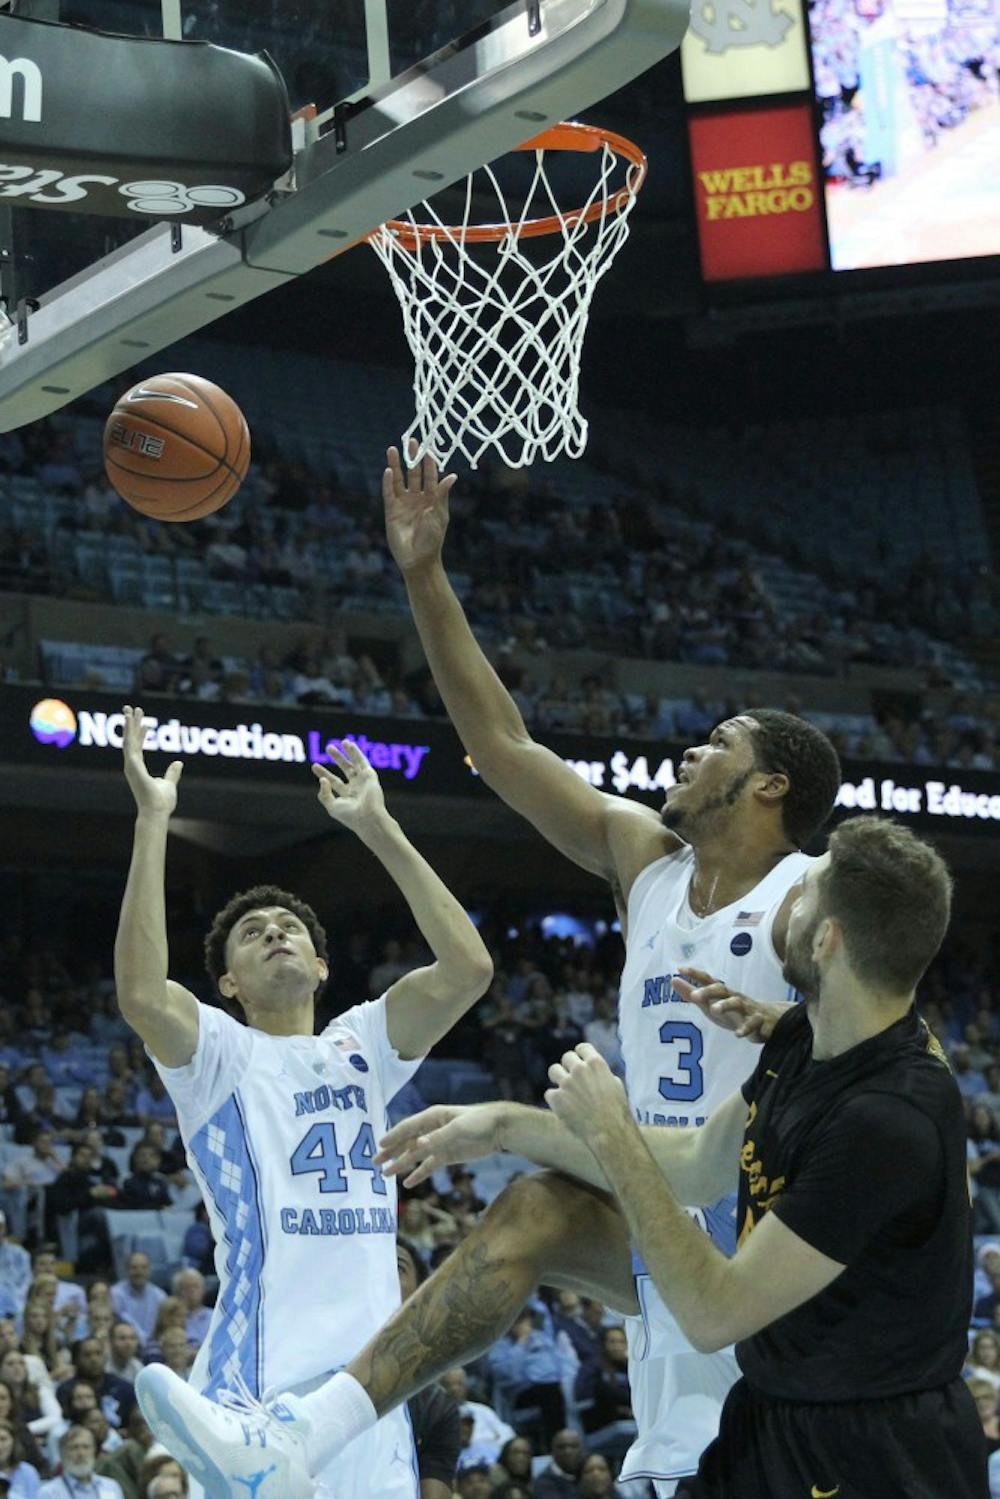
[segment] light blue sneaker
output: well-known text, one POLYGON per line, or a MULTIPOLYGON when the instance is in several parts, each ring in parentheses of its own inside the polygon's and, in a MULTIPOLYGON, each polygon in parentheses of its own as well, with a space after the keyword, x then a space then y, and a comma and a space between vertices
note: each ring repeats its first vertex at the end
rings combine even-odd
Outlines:
POLYGON ((164 1364, 150 1364, 136 1378, 135 1389, 140 1409, 155 1436, 213 1499, 312 1499, 316 1485, 309 1473, 306 1447, 310 1424, 294 1395, 266 1395, 258 1401, 240 1380, 237 1389, 220 1391, 218 1404, 200 1394, 164 1364))

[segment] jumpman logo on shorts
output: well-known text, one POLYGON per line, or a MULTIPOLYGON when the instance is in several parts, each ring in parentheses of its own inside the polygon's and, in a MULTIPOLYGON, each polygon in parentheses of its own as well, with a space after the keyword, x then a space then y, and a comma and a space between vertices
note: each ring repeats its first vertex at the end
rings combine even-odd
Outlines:
POLYGON ((277 1464, 273 1464, 268 1470, 259 1470, 248 1477, 243 1478, 232 1475, 232 1483, 246 1485, 249 1491, 248 1499, 254 1499, 260 1486, 266 1478, 276 1471, 277 1464))

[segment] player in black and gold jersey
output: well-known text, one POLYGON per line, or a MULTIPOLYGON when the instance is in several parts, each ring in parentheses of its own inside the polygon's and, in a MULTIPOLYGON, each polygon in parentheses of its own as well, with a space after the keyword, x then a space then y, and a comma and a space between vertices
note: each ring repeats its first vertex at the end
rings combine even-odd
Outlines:
POLYGON ((960 1094, 943 1055, 914 1008, 914 990, 948 928, 952 882, 939 855, 905 828, 886 820, 855 818, 833 832, 827 853, 808 870, 789 926, 785 976, 807 999, 779 1020, 749 1081, 699 1130, 670 1130, 672 1159, 654 1161, 628 1111, 624 1091, 591 1047, 580 1047, 551 1070, 550 1107, 589 1147, 604 1177, 626 1212, 636 1244, 667 1303, 695 1348, 711 1349, 734 1342, 743 1377, 728 1394, 718 1438, 704 1453, 697 1478, 682 1480, 677 1499, 987 1499, 986 1450, 973 1402, 960 1377, 971 1310, 972 1264, 964 1121, 960 1094), (739 1171, 739 1249, 726 1260, 677 1203, 712 1202, 739 1171))

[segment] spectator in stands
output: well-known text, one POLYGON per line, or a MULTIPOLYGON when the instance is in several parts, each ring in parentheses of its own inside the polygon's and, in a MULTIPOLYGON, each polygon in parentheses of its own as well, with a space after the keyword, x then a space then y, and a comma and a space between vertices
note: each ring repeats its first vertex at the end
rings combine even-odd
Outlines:
POLYGON ((534 1448, 530 1439, 523 1436, 514 1436, 505 1443, 499 1453, 494 1479, 501 1484, 506 1483, 522 1484, 530 1487, 532 1479, 534 1448))
POLYGON ((499 1097, 526 1103, 531 1101, 531 1091, 528 1076, 528 1034, 513 1000, 503 990, 503 978, 497 976, 477 1009, 481 1029, 485 1032, 484 1061, 493 1074, 499 1097))
POLYGON ((123 1499, 121 1487, 115 1480, 96 1472, 97 1447, 93 1434, 83 1426, 71 1426, 59 1440, 59 1452, 62 1470, 60 1477, 42 1484, 38 1492, 38 1499, 123 1499))
MULTIPOLYGON (((85 1234, 97 1239, 99 1248, 93 1252, 100 1255, 100 1263, 109 1264, 110 1252, 102 1210, 118 1197, 117 1188, 103 1183, 96 1169, 91 1149, 88 1145, 80 1144, 73 1147, 69 1163, 47 1190, 46 1195, 47 1218, 52 1226, 59 1217, 73 1213, 79 1213, 79 1230, 82 1249, 85 1234)), ((81 1268, 94 1268, 94 1263, 83 1265, 84 1255, 81 1251, 81 1268)), ((90 1254, 86 1257, 92 1260, 94 1255, 90 1254)))
POLYGON ((183 1379, 187 1379, 195 1356, 195 1350, 189 1341, 184 1327, 165 1327, 158 1339, 151 1341, 147 1349, 147 1363, 161 1362, 183 1379))
POLYGON ((493 1488, 490 1473, 490 1465, 484 1458, 472 1457, 466 1465, 460 1458, 456 1481, 456 1491, 460 1499, 491 1499, 493 1488))
POLYGON ((578 1433, 568 1427, 556 1432, 551 1445, 551 1460, 536 1476, 533 1484, 535 1499, 574 1499, 578 1492, 577 1483, 583 1465, 585 1451, 582 1439, 578 1433))
POLYGON ((135 1097, 135 1109, 143 1127, 151 1120, 159 1120, 176 1127, 176 1111, 159 1075, 155 1072, 148 1072, 140 1085, 135 1097))
POLYGON ((162 1448, 154 1447, 147 1455, 140 1474, 139 1484, 141 1495, 148 1496, 150 1487, 159 1477, 172 1476, 180 1482, 185 1493, 187 1489, 187 1478, 179 1462, 162 1448))
POLYGON ((985 1295, 977 1299, 974 1305, 974 1320, 978 1322, 989 1322, 994 1320, 995 1314, 1000 1307, 1000 1272, 994 1271, 990 1276, 991 1290, 985 1295))
POLYGON ((989 1454, 1000 1450, 1000 1415, 998 1415, 998 1403, 997 1390, 989 1381, 973 1378, 966 1381, 975 1402, 980 1419, 989 1454))
POLYGON ((145 1363, 167 1361, 163 1354, 162 1342, 166 1332, 172 1329, 179 1329, 184 1332, 186 1342, 186 1308, 179 1298, 166 1295, 157 1308, 156 1319, 151 1337, 146 1341, 143 1351, 143 1359, 145 1363))
POLYGON ((74 1138, 79 1141, 92 1129, 99 1126, 101 1119, 101 1091, 95 1086, 91 1085, 84 1087, 77 1110, 72 1120, 72 1125, 75 1132, 74 1138))
POLYGON ((107 1350, 99 1338, 88 1337, 73 1347, 73 1360, 76 1374, 56 1387, 56 1395, 63 1409, 68 1413, 71 1396, 78 1381, 89 1383, 95 1391, 101 1408, 111 1424, 117 1428, 123 1426, 135 1401, 135 1393, 130 1383, 105 1369, 107 1350))
POLYGON ((207 1210, 203 1202, 199 1202, 195 1210, 194 1219, 185 1232, 182 1248, 182 1255, 184 1262, 207 1276, 214 1274, 214 1242, 208 1220, 207 1210))
POLYGON ((34 1499, 40 1485, 40 1476, 37 1468, 26 1459, 23 1444, 13 1424, 6 1420, 0 1420, 0 1477, 6 1480, 9 1485, 9 1492, 13 1499, 34 1499))
POLYGON ((138 1143, 130 1154, 130 1174, 125 1180, 116 1206, 123 1209, 160 1211, 172 1205, 167 1179, 160 1172, 161 1154, 153 1145, 138 1143))
POLYGON ((126 1438, 113 1453, 100 1455, 96 1463, 96 1471, 115 1479, 121 1486, 125 1499, 140 1499, 140 1475, 148 1453, 153 1444, 152 1434, 137 1403, 131 1411, 126 1424, 126 1438))
POLYGON ((35 1139, 39 1130, 49 1131, 57 1141, 66 1141, 72 1132, 71 1117, 57 1099, 53 1085, 46 1079, 37 1082, 31 1090, 33 1101, 31 1107, 25 1107, 15 1131, 15 1142, 21 1144, 29 1144, 35 1139))
POLYGON ((1000 1233, 1000 1122, 988 1107, 977 1103, 972 1109, 968 1129, 968 1167, 975 1189, 974 1223, 976 1233, 1000 1233))
POLYGON ((10 1242, 8 1238, 8 1226, 6 1214, 0 1208, 0 1288, 6 1291, 13 1301, 18 1312, 22 1311, 31 1279, 31 1266, 30 1257, 27 1252, 21 1245, 10 1242))
POLYGON ((115 1283, 111 1291, 113 1307, 119 1318, 132 1322, 144 1344, 151 1338, 159 1309, 166 1297, 166 1293, 150 1281, 151 1266, 148 1254, 136 1250, 128 1258, 126 1269, 126 1278, 115 1283))
POLYGON ((986 1080, 982 1072, 972 1068, 970 1048, 963 1042, 954 1046, 951 1051, 952 1068, 958 1088, 965 1096, 974 1097, 986 1091, 986 1080))
MULTIPOLYGON (((38 1298, 25 1304, 23 1321, 23 1335, 20 1346, 27 1359, 40 1359, 49 1376, 62 1365, 63 1357, 59 1344, 56 1318, 53 1308, 38 1298)), ((32 1366, 29 1361, 29 1373, 32 1366)))
POLYGON ((123 1320, 118 1320, 112 1324, 108 1344, 108 1351, 104 1366, 106 1371, 130 1384, 134 1384, 135 1378, 143 1366, 139 1356, 140 1343, 138 1330, 133 1323, 123 1320))
POLYGON ((94 1164, 95 1174, 102 1184, 117 1188, 119 1173, 115 1159, 105 1152, 105 1140, 103 1132, 95 1127, 86 1131, 80 1143, 86 1144, 90 1148, 94 1164))
POLYGON ((580 1471, 577 1493, 584 1499, 619 1499, 621 1492, 615 1485, 611 1469, 605 1456, 599 1453, 591 1453, 585 1459, 580 1471))
POLYGON ((176 1466, 159 1473, 148 1484, 145 1491, 145 1499, 186 1499, 188 1492, 186 1475, 176 1466))
POLYGON ((32 1255, 33 1282, 29 1290, 29 1297, 33 1295, 36 1284, 44 1280, 45 1290, 56 1313, 62 1320, 63 1334, 70 1338, 75 1330, 75 1321, 86 1314, 86 1297, 81 1285, 61 1279, 56 1273, 57 1259, 55 1246, 50 1242, 43 1242, 37 1246, 32 1255))
POLYGON ((590 1298, 581 1298, 577 1293, 569 1291, 558 1291, 553 1312, 553 1323, 557 1334, 564 1334, 575 1352, 581 1368, 599 1362, 605 1315, 603 1304, 590 1298))
POLYGON ((99 1457, 115 1452, 123 1445, 123 1436, 109 1423, 101 1408, 95 1408, 87 1413, 79 1423, 87 1428, 94 1437, 99 1457))
POLYGON ((463 1417, 471 1417, 473 1423, 470 1438, 471 1445, 477 1449, 483 1446, 493 1446, 497 1451, 515 1435, 513 1427, 501 1419, 489 1405, 469 1399, 467 1371, 459 1365, 443 1373, 439 1381, 456 1402, 463 1417))
POLYGON ((617 1021, 616 1002, 611 996, 604 994, 595 999, 595 1016, 584 1028, 584 1038, 607 1062, 612 1071, 621 1073, 623 1067, 617 1021))
POLYGON ((50 1130, 36 1126, 30 1140, 31 1153, 8 1162, 4 1168, 0 1197, 12 1231, 17 1238, 22 1239, 27 1235, 29 1200, 33 1188, 46 1187, 56 1180, 64 1165, 64 1158, 57 1148, 54 1135, 50 1130))
POLYGON ((54 438, 47 460, 38 468, 38 478, 45 489, 67 493, 78 493, 83 487, 83 477, 75 450, 73 432, 63 431, 54 438))
POLYGON ((212 1318, 212 1309, 205 1304, 205 1278, 196 1268, 184 1268, 175 1273, 172 1280, 173 1293, 184 1305, 186 1316, 185 1329, 188 1343, 196 1350, 202 1345, 212 1318))
POLYGON ((53 1428, 58 1425, 62 1418, 61 1410, 54 1394, 47 1383, 35 1384, 29 1380, 25 1356, 16 1348, 6 1350, 0 1360, 0 1378, 8 1387, 13 1397, 18 1420, 23 1422, 36 1440, 44 1439, 53 1428))
POLYGON ((558 1351, 551 1325, 546 1326, 546 1316, 531 1303, 522 1310, 507 1335, 488 1351, 487 1358, 494 1376, 512 1404, 514 1420, 524 1426, 528 1425, 527 1411, 537 1412, 530 1420, 546 1442, 551 1441, 556 1431, 565 1425, 565 1404, 561 1384, 562 1373, 558 1351))
POLYGON ((130 1102, 129 1084, 123 1077, 113 1077, 105 1088, 101 1106, 101 1127, 106 1130, 110 1128, 118 1130, 137 1126, 139 1121, 130 1102))
POLYGON ((403 958, 401 943, 396 938, 390 938, 383 944, 381 961, 372 968, 369 977, 369 992, 372 997, 377 997, 386 991, 395 981, 418 965, 403 958))
POLYGON ((972 1340, 966 1365, 963 1374, 968 1378, 976 1378, 991 1383, 1000 1393, 1000 1336, 991 1328, 983 1328, 976 1332, 972 1340))
POLYGON ((46 1464, 38 1444, 25 1423, 21 1414, 18 1402, 9 1385, 0 1379, 0 1421, 8 1424, 18 1438, 27 1461, 41 1473, 46 1472, 46 1464))
POLYGON ((624 1328, 619 1325, 603 1328, 600 1356, 596 1364, 590 1364, 580 1370, 577 1376, 575 1394, 581 1406, 581 1416, 585 1432, 590 1433, 599 1431, 619 1421, 631 1422, 633 1418, 628 1373, 628 1351, 624 1328))

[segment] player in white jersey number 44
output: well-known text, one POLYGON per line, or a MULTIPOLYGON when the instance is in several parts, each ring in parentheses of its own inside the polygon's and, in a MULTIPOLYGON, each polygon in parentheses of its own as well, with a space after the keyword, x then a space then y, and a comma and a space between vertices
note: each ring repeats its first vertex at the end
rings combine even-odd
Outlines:
MULTIPOLYGON (((392 448, 383 484, 390 549, 404 576, 415 621, 438 689, 472 761, 485 782, 571 860, 609 881, 622 922, 627 948, 619 1011, 629 1099, 650 1149, 686 1203, 677 1155, 752 1069, 753 1055, 735 1035, 708 1022, 679 974, 688 965, 721 983, 710 999, 741 992, 776 1005, 788 999, 781 963, 795 888, 809 860, 799 851, 827 820, 841 780, 835 750, 818 728, 784 713, 756 709, 719 723, 705 743, 686 750, 678 780, 659 812, 590 787, 554 753, 531 738, 515 704, 479 648, 442 566, 451 478, 440 480, 431 458, 408 476, 392 448)), ((438 1111, 416 1120, 406 1138, 432 1133, 421 1159, 430 1164, 506 1149, 554 1169, 515 1180, 495 1201, 471 1234, 342 1373, 291 1408, 312 1422, 308 1460, 314 1474, 337 1451, 446 1368, 469 1360, 502 1336, 536 1284, 573 1288, 629 1317, 630 1373, 639 1434, 639 1472, 654 1480, 659 1495, 672 1494, 676 1479, 696 1470, 701 1449, 715 1435, 685 1418, 691 1403, 717 1413, 736 1373, 731 1354, 701 1355, 661 1321, 641 1268, 633 1265, 628 1224, 594 1167, 592 1154, 544 1111, 497 1104, 454 1116, 461 1141, 450 1158, 438 1111), (658 1435, 669 1428, 673 1411, 679 1427, 664 1450, 658 1435)), ((754 1028, 776 1013, 738 998, 726 1019, 754 1028)), ((730 1210, 704 1214, 702 1222, 719 1238, 736 1227, 730 1210)), ((262 1422, 253 1429, 264 1442, 279 1424, 262 1422)), ((716 1197, 736 1188, 727 1176, 716 1197)), ((389 1152, 406 1150, 398 1133, 389 1152)))
MULTIPOLYGON (((234 896, 216 917, 206 940, 206 966, 222 997, 243 1019, 206 1004, 169 978, 164 885, 168 825, 177 803, 180 761, 156 779, 144 764, 142 709, 125 707, 124 770, 137 807, 134 847, 115 949, 115 981, 122 1014, 142 1038, 174 1102, 189 1164, 201 1189, 213 1231, 220 1293, 188 1387, 238 1438, 224 1465, 201 1444, 198 1423, 168 1431, 170 1394, 165 1365, 149 1366, 137 1380, 137 1395, 149 1423, 214 1499, 288 1499, 280 1484, 289 1459, 276 1463, 255 1435, 267 1387, 308 1391, 357 1352, 400 1303, 396 1255, 396 1185, 374 1161, 390 1102, 430 1048, 487 989, 493 970, 488 953, 469 917, 388 814, 377 775, 354 743, 329 746, 333 769, 315 766, 320 806, 378 857, 405 899, 434 960, 397 979, 381 997, 347 1010, 315 1036, 315 1002, 328 974, 326 935, 310 905, 275 886, 259 886, 234 896)), ((411 1429, 402 1409, 354 1450, 314 1476, 340 1499, 415 1499, 419 1492, 411 1429)), ((307 1428, 279 1401, 268 1405, 268 1420, 294 1455, 307 1428)))

